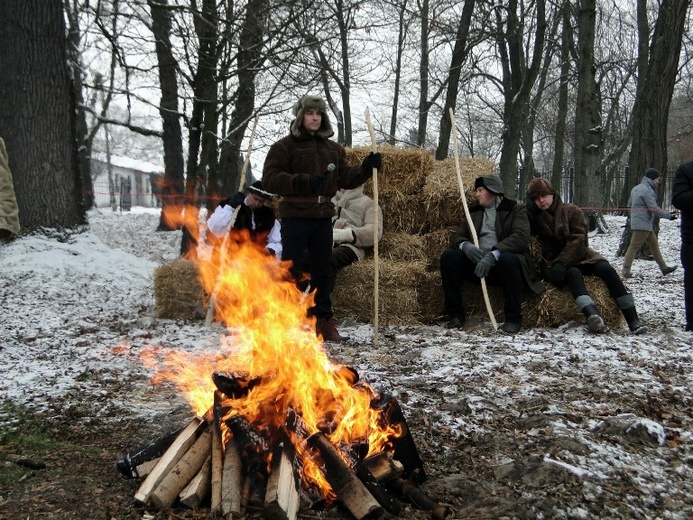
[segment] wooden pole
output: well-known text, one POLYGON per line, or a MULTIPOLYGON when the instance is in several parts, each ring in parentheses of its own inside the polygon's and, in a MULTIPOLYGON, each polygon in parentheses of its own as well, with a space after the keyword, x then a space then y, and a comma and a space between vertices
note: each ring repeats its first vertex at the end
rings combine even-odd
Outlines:
MULTIPOLYGON (((455 117, 453 109, 451 107, 449 110, 453 135, 455 162, 457 175, 463 207, 470 232, 474 245, 478 247, 478 239, 476 231, 472 222, 467 202, 460 168, 458 148, 458 141, 455 117)), ((486 308, 494 330, 498 328, 494 313, 489 298, 485 278, 481 278, 481 285, 486 308)))
MULTIPOLYGON (((373 320, 374 334, 374 346, 377 347, 379 343, 379 327, 378 323, 379 315, 379 242, 379 217, 378 170, 374 167, 372 171, 374 211, 374 292, 373 300, 374 302, 374 316, 373 320)), ((365 109, 365 117, 371 139, 371 151, 376 153, 377 147, 375 135, 368 108, 365 109)))
MULTIPOLYGON (((239 187, 239 191, 242 191, 249 165, 253 142, 259 118, 259 113, 255 117, 244 162, 240 176, 239 187)), ((240 205, 234 210, 233 214, 226 227, 226 232, 221 246, 220 263, 220 272, 226 262, 226 256, 228 243, 230 232, 236 220, 240 206, 240 205)), ((210 327, 214 317, 216 296, 220 287, 219 280, 217 280, 208 305, 205 322, 205 326, 210 327)))

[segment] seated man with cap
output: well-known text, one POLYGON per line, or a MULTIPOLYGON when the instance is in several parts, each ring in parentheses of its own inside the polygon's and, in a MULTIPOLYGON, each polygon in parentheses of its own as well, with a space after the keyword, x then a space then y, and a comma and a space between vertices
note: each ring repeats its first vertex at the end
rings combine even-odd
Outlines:
POLYGON ((462 281, 466 279, 478 281, 485 277, 490 284, 500 285, 503 291, 505 320, 499 330, 514 335, 521 329, 522 290, 525 285, 537 293, 544 291, 544 285, 539 279, 529 251, 530 227, 526 207, 514 200, 505 197, 501 178, 493 175, 484 175, 475 179, 475 196, 478 203, 470 207, 471 220, 478 238, 478 247, 472 240, 469 223, 465 220, 440 259, 442 281, 446 311, 449 317, 448 328, 462 329, 466 321, 462 293, 462 281))
POLYGON ((223 239, 233 218, 232 230, 247 230, 252 240, 267 247, 269 252, 280 257, 282 252, 281 248, 280 225, 274 214, 274 210, 264 204, 274 195, 264 190, 261 180, 256 181, 246 188, 245 194, 240 192, 230 198, 221 201, 219 205, 207 221, 207 227, 217 238, 223 239))

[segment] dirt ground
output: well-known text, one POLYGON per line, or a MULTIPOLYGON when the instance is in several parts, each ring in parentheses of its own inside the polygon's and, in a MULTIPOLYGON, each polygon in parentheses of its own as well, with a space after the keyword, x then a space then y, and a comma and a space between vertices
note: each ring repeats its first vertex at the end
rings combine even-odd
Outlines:
MULTIPOLYGON (((641 495, 642 484, 624 468, 597 486, 598 492, 586 488, 585 477, 546 461, 546 457, 599 457, 599 450, 554 430, 548 411, 553 407, 569 409, 574 396, 569 385, 548 386, 541 397, 516 399, 511 406, 490 401, 483 406, 493 413, 479 413, 471 401, 447 399, 438 388, 421 379, 408 382, 411 392, 436 405, 434 409, 472 420, 485 432, 461 436, 422 408, 408 406, 406 391, 399 397, 429 478, 421 487, 431 498, 454 509, 454 518, 483 519, 568 518, 693 518, 693 496, 690 482, 652 482, 662 488, 656 500, 648 500, 646 509, 632 505, 633 498, 641 495)), ((162 520, 211 518, 208 508, 193 512, 177 506, 169 511, 144 510, 132 502, 140 481, 124 478, 114 466, 119 454, 155 440, 189 422, 185 408, 173 405, 168 414, 160 414, 153 420, 95 419, 99 403, 88 400, 66 408, 55 402, 55 413, 38 416, 30 413, 17 419, 12 431, 0 437, 0 460, 6 460, 0 487, 0 519, 97 519, 162 520), (45 462, 45 469, 32 469, 9 462, 13 454, 45 462), (25 439, 38 429, 48 444, 35 447, 25 439)), ((675 431, 691 431, 690 397, 678 391, 661 392, 646 396, 627 392, 619 393, 593 384, 593 395, 587 396, 595 402, 611 402, 616 410, 638 410, 640 415, 668 425, 665 453, 642 436, 627 436, 614 427, 595 434, 595 443, 621 449, 624 466, 629 464, 627 457, 652 457, 653 464, 679 464, 682 478, 693 464, 690 444, 682 443, 675 431)), ((378 359, 387 359, 388 370, 401 370, 403 378, 416 347, 394 335, 384 335, 378 359)), ((366 354, 362 345, 349 343, 333 348, 335 356, 353 359, 366 354)), ((301 518, 352 518, 337 507, 323 513, 302 511, 301 518)), ((416 520, 430 518, 432 514, 406 504, 399 518, 416 520)), ((658 366, 662 380, 676 380, 679 366, 658 366)), ((129 393, 128 380, 103 389, 112 396, 129 393)), ((562 418, 574 424, 585 424, 589 417, 578 411, 562 418)), ((145 400, 172 399, 164 388, 140 397, 145 400)), ((468 377, 468 387, 459 386, 459 395, 474 394, 479 381, 468 377)), ((540 374, 546 367, 536 366, 529 368, 540 374)))

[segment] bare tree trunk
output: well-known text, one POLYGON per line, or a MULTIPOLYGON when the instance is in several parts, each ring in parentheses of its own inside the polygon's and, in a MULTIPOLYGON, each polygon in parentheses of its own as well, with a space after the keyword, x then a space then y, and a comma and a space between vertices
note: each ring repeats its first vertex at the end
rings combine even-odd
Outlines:
POLYGON ((570 21, 570 6, 569 1, 565 1, 561 10, 562 29, 561 40, 561 55, 560 82, 558 92, 558 107, 556 119, 556 129, 554 149, 554 156, 552 168, 551 181, 552 185, 561 192, 560 188, 562 183, 562 175, 564 164, 567 120, 568 112, 568 93, 570 66, 570 59, 569 48, 573 37, 572 28, 570 21))
POLYGON ((183 155, 182 132, 178 111, 178 90, 176 74, 176 62, 171 50, 170 36, 171 32, 171 17, 168 7, 168 0, 147 0, 151 11, 152 21, 152 30, 156 39, 156 51, 158 62, 160 87, 161 91, 160 114, 162 118, 164 158, 165 171, 162 198, 162 211, 158 229, 162 231, 173 230, 164 217, 165 209, 169 206, 176 206, 178 211, 182 211, 183 207, 184 179, 184 160, 183 155))
POLYGON ((61 228, 72 228, 86 223, 76 141, 74 93, 68 69, 66 30, 61 0, 0 0, 0 87, 0 136, 5 138, 22 227, 30 230, 38 227, 61 228))
POLYGON ((449 151, 449 147, 451 128, 451 121, 449 115, 450 108, 455 108, 459 92, 459 88, 462 66, 467 57, 468 51, 467 41, 475 0, 465 0, 461 16, 459 22, 450 67, 450 73, 443 114, 440 124, 440 133, 438 147, 436 151, 436 159, 441 160, 447 158, 449 151))
POLYGON ((596 0, 582 0, 578 17, 578 44, 579 48, 578 81, 575 122, 575 168, 576 174, 574 203, 581 206, 600 207, 603 203, 602 197, 604 184, 603 173, 600 168, 603 147, 602 140, 602 126, 599 90, 595 80, 594 48, 596 13, 596 0))
POLYGON ((429 0, 421 0, 420 19, 421 17, 421 55, 419 75, 420 84, 419 109, 419 113, 417 135, 417 146, 424 146, 426 141, 426 134, 428 115, 430 104, 428 100, 429 86, 429 52, 428 43, 430 27, 429 26, 429 0))
POLYGON ((391 114, 390 127, 389 135, 387 141, 389 144, 394 145, 396 141, 396 133, 398 118, 398 110, 400 91, 401 87, 402 63, 404 48, 404 43, 406 38, 407 30, 409 25, 405 18, 407 10, 408 0, 404 0, 398 7, 398 18, 399 22, 398 31, 397 49, 395 65, 395 76, 394 83, 393 102, 391 114))

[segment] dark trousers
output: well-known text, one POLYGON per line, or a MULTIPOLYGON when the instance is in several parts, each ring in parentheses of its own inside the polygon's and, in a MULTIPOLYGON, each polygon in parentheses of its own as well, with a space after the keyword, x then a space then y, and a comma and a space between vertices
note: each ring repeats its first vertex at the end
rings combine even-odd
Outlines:
POLYGON ((291 261, 291 273, 298 283, 303 277, 302 266, 305 251, 308 255, 310 267, 310 283, 315 292, 315 305, 309 310, 309 314, 322 318, 329 318, 333 315, 330 294, 330 262, 332 251, 332 227, 331 218, 310 219, 296 218, 284 218, 282 222, 281 231, 283 252, 282 259, 291 261))
POLYGON ((693 330, 693 243, 682 242, 681 247, 680 256, 683 270, 684 288, 684 298, 686 325, 686 330, 693 330))
MULTIPOLYGON (((465 278, 480 283, 480 279, 474 274, 475 266, 460 249, 447 248, 440 257, 440 265, 446 312, 451 318, 455 316, 465 318, 462 291, 462 283, 465 278)), ((518 256, 513 253, 501 253, 497 262, 491 270, 486 280, 489 285, 501 285, 504 297, 504 310, 506 322, 521 323, 522 316, 521 311, 523 283, 522 267, 518 256)))
POLYGON ((566 268, 565 281, 563 284, 555 284, 560 287, 568 285, 574 298, 589 294, 585 285, 584 276, 587 275, 595 276, 603 280, 612 298, 616 299, 628 293, 628 292, 622 280, 616 271, 607 260, 601 260, 594 264, 583 264, 566 268))
POLYGON ((341 245, 333 248, 332 251, 330 263, 330 290, 333 291, 339 270, 359 260, 356 254, 350 247, 341 245))

